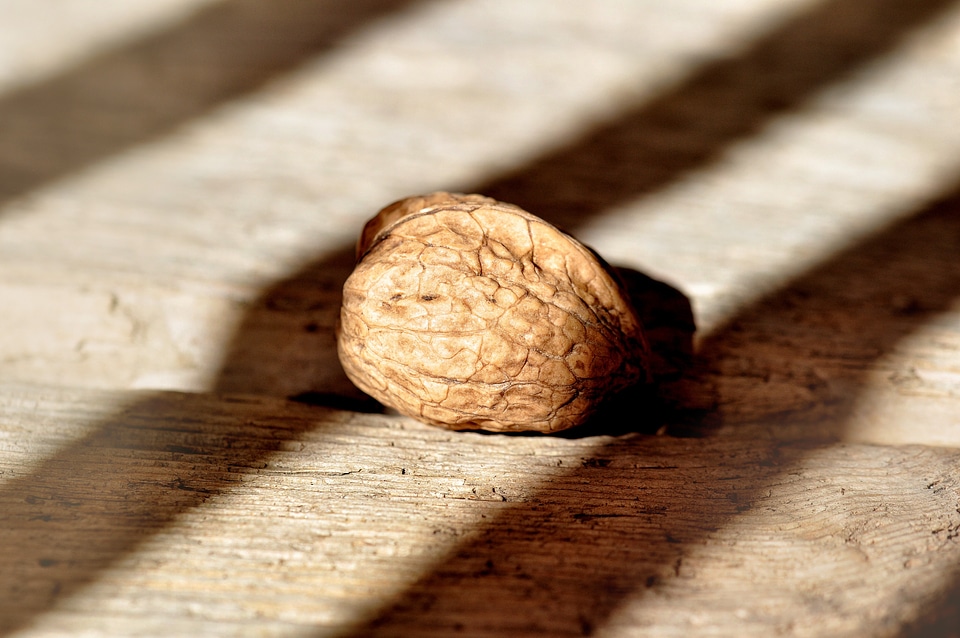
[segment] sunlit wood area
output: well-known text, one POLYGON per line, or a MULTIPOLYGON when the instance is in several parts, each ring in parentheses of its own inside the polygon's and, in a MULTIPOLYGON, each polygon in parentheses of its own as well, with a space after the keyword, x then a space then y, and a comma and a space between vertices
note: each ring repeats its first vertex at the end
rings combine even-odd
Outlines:
POLYGON ((368 636, 960 636, 960 0, 523 0, 61 0, 0 0, 0 636, 250 636, 358 638, 368 636), (348 382, 337 359, 334 331, 358 233, 367 219, 394 199, 439 190, 486 194, 524 207, 591 245, 630 282, 656 356, 657 387, 632 393, 587 425, 557 436, 445 431, 384 410, 348 382))

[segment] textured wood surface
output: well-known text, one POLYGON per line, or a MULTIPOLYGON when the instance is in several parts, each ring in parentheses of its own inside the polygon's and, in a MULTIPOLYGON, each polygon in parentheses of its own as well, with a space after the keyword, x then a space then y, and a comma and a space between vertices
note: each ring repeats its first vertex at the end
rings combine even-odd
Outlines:
POLYGON ((634 635, 960 636, 960 40, 960 5, 944 0, 595 2, 154 0, 138 3, 69 0, 55 16, 45 4, 9 0, 0 39, 0 635, 523 636, 634 635), (662 383, 657 396, 639 395, 566 436, 515 436, 443 431, 382 411, 348 383, 336 359, 333 330, 358 231, 368 216, 398 197, 439 189, 477 191, 520 204, 592 245, 631 280, 654 344, 662 383))

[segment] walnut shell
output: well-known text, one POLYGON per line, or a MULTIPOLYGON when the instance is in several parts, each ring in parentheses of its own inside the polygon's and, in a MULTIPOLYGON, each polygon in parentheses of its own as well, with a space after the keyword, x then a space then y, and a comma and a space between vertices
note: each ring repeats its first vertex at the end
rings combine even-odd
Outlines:
POLYGON ((382 403, 421 421, 453 429, 554 432, 581 424, 610 396, 649 377, 649 353, 639 320, 616 277, 596 253, 544 221, 518 207, 478 195, 437 193, 400 200, 384 209, 364 227, 357 247, 358 265, 345 283, 338 335, 338 351, 345 373, 358 387, 382 403))

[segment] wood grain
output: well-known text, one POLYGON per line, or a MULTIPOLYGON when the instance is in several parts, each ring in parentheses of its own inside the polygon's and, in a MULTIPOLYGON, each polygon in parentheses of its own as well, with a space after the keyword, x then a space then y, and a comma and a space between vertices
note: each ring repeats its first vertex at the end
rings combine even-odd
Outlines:
MULTIPOLYGON (((85 26, 82 60, 51 44, 46 74, 36 75, 37 44, 0 37, 0 52, 12 62, 0 94, 0 552, 0 635, 534 636, 641 635, 954 636, 960 634, 960 176, 959 10, 954 2, 747 0, 723 3, 493 2, 280 2, 182 0, 177 20, 150 25, 166 8, 123 9, 132 34, 85 26), (333 331, 357 233, 370 214, 398 197, 441 189, 485 192, 520 204, 587 241, 633 280, 662 381, 656 395, 634 396, 568 436, 512 436, 443 431, 388 413, 351 386, 337 363, 333 331)), ((10 14, 4 27, 64 39, 78 32, 38 3, 10 14)))
POLYGON ((752 437, 689 439, 635 435, 570 439, 451 433, 393 416, 362 416, 258 398, 161 393, 111 394, 24 388, 7 392, 3 405, 5 430, 18 443, 6 446, 2 471, 4 626, 9 631, 53 603, 48 630, 120 630, 166 617, 185 629, 229 618, 233 624, 247 619, 274 633, 305 625, 359 635, 448 635, 460 623, 476 635, 531 634, 574 635, 607 622, 604 632, 655 625, 670 617, 676 630, 735 626, 746 635, 802 626, 805 632, 853 634, 867 626, 888 631, 917 616, 924 600, 941 589, 960 556, 958 452, 931 448, 760 441, 752 437), (350 629, 356 618, 377 612, 372 625, 350 629), (388 601, 405 591, 388 609, 376 610, 375 601, 388 601), (57 428, 38 431, 32 424, 53 421, 57 428))

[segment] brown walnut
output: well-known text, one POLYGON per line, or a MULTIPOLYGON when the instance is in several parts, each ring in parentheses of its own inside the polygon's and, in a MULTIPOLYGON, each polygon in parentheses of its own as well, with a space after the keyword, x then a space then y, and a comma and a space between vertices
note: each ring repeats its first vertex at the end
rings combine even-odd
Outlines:
POLYGON ((403 199, 385 208, 366 224, 357 246, 358 263, 345 284, 338 334, 338 351, 345 373, 358 387, 388 407, 428 423, 454 429, 553 432, 582 424, 609 397, 630 386, 649 379, 649 352, 639 320, 616 276, 592 250, 544 221, 518 207, 478 195, 439 193, 403 199))

